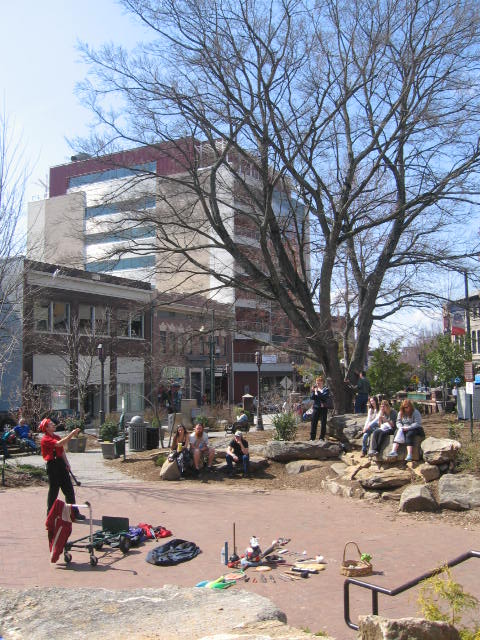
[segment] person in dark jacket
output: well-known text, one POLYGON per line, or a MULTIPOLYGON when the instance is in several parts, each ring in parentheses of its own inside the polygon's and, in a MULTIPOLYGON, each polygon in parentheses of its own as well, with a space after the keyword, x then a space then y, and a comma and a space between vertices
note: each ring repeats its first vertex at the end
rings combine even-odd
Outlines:
POLYGON ((312 388, 310 397, 313 401, 310 436, 310 440, 316 440, 317 428, 319 418, 321 423, 320 435, 320 439, 325 439, 326 434, 327 412, 328 412, 327 403, 330 393, 323 376, 318 376, 316 380, 315 384, 312 388))
POLYGON ((362 371, 359 375, 359 378, 357 384, 357 394, 355 400, 355 414, 363 414, 367 413, 367 404, 369 395, 371 391, 371 387, 369 382, 366 376, 366 372, 362 371))

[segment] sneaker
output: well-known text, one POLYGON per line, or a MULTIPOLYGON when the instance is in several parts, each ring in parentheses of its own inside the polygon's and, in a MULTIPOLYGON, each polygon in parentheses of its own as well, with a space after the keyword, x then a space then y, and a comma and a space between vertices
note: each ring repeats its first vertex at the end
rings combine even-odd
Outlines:
POLYGON ((405 457, 405 462, 409 462, 414 460, 413 459, 412 455, 407 455, 406 459, 405 457))
POLYGON ((398 453, 394 451, 390 451, 387 455, 388 458, 394 458, 398 457, 398 453))
POLYGON ((368 456, 370 457, 374 457, 378 455, 378 451, 374 450, 369 450, 368 452, 368 456))
POLYGON ((210 465, 211 466, 207 466, 207 471, 211 473, 213 473, 215 471, 214 467, 210 465))

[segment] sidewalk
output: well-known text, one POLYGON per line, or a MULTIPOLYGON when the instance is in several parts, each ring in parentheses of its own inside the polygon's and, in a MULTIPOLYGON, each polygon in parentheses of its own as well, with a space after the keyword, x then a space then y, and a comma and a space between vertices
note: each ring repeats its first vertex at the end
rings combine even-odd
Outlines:
MULTIPOLYGON (((241 481, 233 491, 208 482, 136 482, 104 466, 100 452, 92 451, 84 454, 68 454, 72 467, 82 484, 76 491, 78 503, 88 500, 92 504, 95 529, 100 527, 102 515, 125 516, 134 524, 142 522, 168 527, 175 537, 196 542, 203 552, 194 560, 177 566, 160 568, 145 562, 146 552, 162 542, 147 542, 124 557, 119 551, 104 550, 97 552, 98 566, 91 569, 87 553, 73 549, 73 562, 67 568, 62 561, 55 565, 49 563, 48 546, 44 525, 47 488, 1 489, 0 550, 1 586, 21 589, 30 586, 52 586, 102 588, 160 587, 164 584, 194 585, 199 581, 219 577, 225 569, 220 563, 220 550, 227 539, 232 554, 232 523, 236 523, 237 552, 242 555, 252 534, 258 537, 261 548, 265 548, 277 537, 292 538, 287 548, 300 554, 305 550, 308 556, 323 555, 327 562, 326 570, 305 580, 287 583, 278 578, 279 569, 272 571, 265 582, 250 568, 250 582, 232 589, 244 588, 269 598, 286 613, 290 625, 315 631, 325 631, 339 640, 356 638, 356 633, 343 622, 343 577, 339 571, 346 541, 355 540, 361 550, 372 554, 375 574, 364 579, 391 589, 471 549, 478 549, 480 525, 462 528, 448 524, 436 515, 425 515, 418 521, 414 515, 401 515, 380 504, 342 499, 326 493, 309 493, 297 491, 260 491, 249 488, 248 481, 241 481)), ((397 598, 379 597, 380 613, 393 617, 417 614, 415 596, 409 593, 397 598)), ((479 597, 474 559, 455 569, 454 575, 468 591, 479 597)), ((371 595, 357 588, 351 591, 351 616, 354 621, 359 613, 371 613, 371 595)), ((87 521, 74 524, 73 539, 86 535, 89 529, 87 521)), ((30 464, 44 464, 39 456, 27 456, 24 460, 30 464)))

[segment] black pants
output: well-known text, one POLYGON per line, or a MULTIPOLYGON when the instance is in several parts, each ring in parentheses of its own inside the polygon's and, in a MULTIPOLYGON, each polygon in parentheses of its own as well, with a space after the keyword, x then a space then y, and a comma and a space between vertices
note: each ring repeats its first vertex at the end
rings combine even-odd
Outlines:
POLYGON ((384 442, 388 437, 394 433, 394 429, 392 427, 386 431, 380 429, 376 429, 373 433, 371 437, 370 444, 370 450, 379 452, 384 442))
POLYGON ((312 414, 310 436, 310 440, 316 440, 317 427, 319 418, 321 422, 320 439, 324 440, 326 435, 326 431, 327 415, 328 411, 326 407, 314 407, 312 414))
POLYGON ((47 473, 49 481, 49 488, 47 502, 47 513, 49 512, 58 495, 60 488, 62 490, 67 504, 75 504, 75 493, 67 467, 63 458, 56 458, 55 460, 47 462, 47 473))

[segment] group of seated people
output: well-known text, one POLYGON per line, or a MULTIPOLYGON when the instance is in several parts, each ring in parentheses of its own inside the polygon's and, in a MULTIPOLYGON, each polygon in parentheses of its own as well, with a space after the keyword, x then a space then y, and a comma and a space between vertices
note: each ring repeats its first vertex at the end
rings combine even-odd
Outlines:
POLYGON ((25 449, 30 451, 32 453, 39 453, 39 447, 34 440, 34 436, 30 427, 23 418, 20 418, 18 424, 12 429, 5 427, 1 439, 4 459, 10 457, 8 450, 8 444, 19 443, 23 445, 25 449))
MULTIPOLYGON (((189 434, 183 424, 178 425, 171 446, 170 460, 176 459, 181 475, 191 469, 194 475, 199 475, 205 463, 208 471, 213 471, 213 465, 215 457, 215 449, 210 446, 208 436, 205 432, 202 424, 196 423, 193 433, 189 434)), ((227 448, 226 456, 227 474, 232 477, 235 465, 241 466, 244 478, 249 474, 249 455, 248 444, 243 435, 242 431, 237 430, 227 448)))
POLYGON ((366 422, 363 429, 362 444, 362 457, 367 455, 373 457, 379 454, 385 440, 388 436, 395 434, 391 451, 387 454, 387 458, 396 458, 400 444, 406 444, 407 454, 405 461, 410 462, 413 458, 413 448, 415 436, 426 436, 422 426, 422 420, 420 412, 414 406, 411 400, 404 400, 401 404, 398 413, 392 408, 387 400, 383 400, 379 403, 375 395, 368 398, 366 422))

